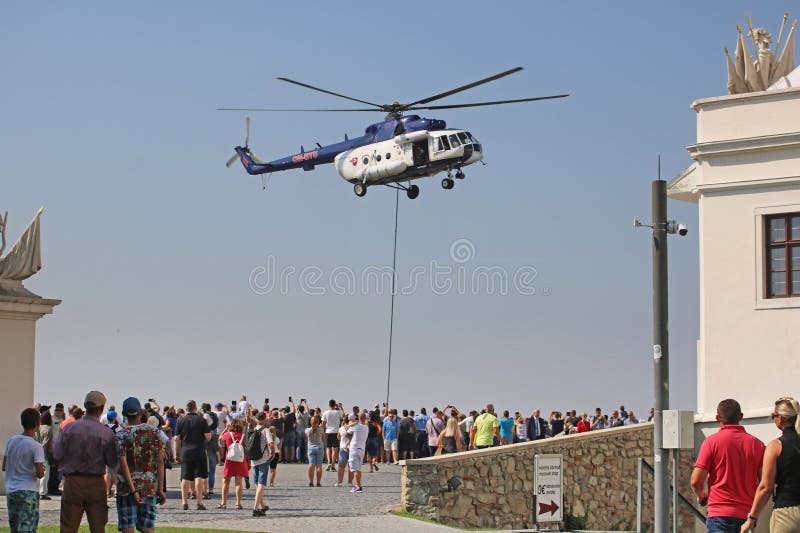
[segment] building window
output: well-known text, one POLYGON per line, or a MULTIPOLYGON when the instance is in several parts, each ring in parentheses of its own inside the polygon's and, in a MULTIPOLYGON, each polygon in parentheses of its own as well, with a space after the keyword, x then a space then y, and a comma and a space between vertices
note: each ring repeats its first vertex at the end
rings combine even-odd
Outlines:
POLYGON ((766 298, 782 298, 800 296, 800 213, 765 216, 765 230, 766 286, 766 298))

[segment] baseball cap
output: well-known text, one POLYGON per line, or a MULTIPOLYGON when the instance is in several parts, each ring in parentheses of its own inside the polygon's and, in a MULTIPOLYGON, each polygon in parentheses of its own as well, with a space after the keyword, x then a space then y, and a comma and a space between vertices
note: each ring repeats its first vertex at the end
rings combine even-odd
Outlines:
POLYGON ((107 420, 115 420, 117 417, 117 412, 115 411, 111 410, 107 412, 106 416, 107 420))
POLYGON ((40 404, 39 409, 40 414, 42 414, 49 410, 52 407, 48 405, 41 405, 40 404))
POLYGON ((220 402, 218 402, 215 404, 215 408, 220 408, 224 407, 224 404, 220 402))
POLYGON ((130 398, 125 399, 123 403, 122 410, 123 414, 128 415, 135 415, 141 411, 141 404, 137 398, 133 397, 128 397, 130 398))
POLYGON ((98 391, 90 391, 86 396, 84 402, 84 407, 88 408, 104 406, 106 403, 106 397, 102 392, 98 391))
POLYGON ((64 404, 59 402, 55 404, 55 409, 58 410, 64 410, 64 404))

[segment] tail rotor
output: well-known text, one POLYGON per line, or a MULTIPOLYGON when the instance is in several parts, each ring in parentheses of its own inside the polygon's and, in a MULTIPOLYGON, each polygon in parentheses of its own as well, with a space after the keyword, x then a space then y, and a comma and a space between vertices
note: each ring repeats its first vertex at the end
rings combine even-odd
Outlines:
MULTIPOLYGON (((250 117, 246 115, 245 119, 246 125, 246 132, 245 141, 243 149, 245 153, 249 155, 256 163, 260 164, 264 164, 264 161, 260 158, 253 154, 249 148, 250 128, 250 117)), ((238 160, 242 157, 237 151, 226 163, 226 167, 229 168, 238 160)))

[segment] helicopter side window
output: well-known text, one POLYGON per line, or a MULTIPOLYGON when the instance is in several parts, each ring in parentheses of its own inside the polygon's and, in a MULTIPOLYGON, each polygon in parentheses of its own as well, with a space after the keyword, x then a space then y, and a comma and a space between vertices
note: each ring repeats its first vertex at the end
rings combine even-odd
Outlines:
POLYGON ((444 135, 440 137, 440 141, 443 148, 441 149, 446 150, 450 150, 450 146, 446 135, 444 135))
POLYGON ((461 143, 458 138, 459 137, 455 134, 450 134, 449 137, 450 143, 453 149, 460 147, 461 143))

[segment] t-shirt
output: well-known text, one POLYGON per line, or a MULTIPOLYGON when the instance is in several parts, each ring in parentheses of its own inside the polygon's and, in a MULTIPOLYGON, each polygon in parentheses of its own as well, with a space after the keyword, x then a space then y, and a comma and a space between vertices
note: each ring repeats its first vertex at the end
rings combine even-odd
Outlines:
POLYGON ((399 422, 396 420, 386 419, 383 424, 383 428, 384 436, 385 440, 390 440, 388 441, 396 440, 399 428, 399 422))
POLYGON ((333 409, 329 409, 323 413, 322 420, 325 425, 325 432, 329 434, 336 434, 338 430, 341 423, 342 415, 341 411, 333 409))
POLYGON ((345 450, 349 448, 350 441, 350 437, 347 432, 347 428, 343 425, 339 430, 339 434, 340 448, 345 450))
POLYGON ((428 415, 420 414, 414 417, 414 421, 416 425, 417 431, 426 431, 426 424, 429 419, 428 415))
POLYGON ((179 422, 176 434, 181 440, 181 460, 186 461, 201 460, 206 458, 205 447, 205 434, 209 432, 208 426, 204 418, 193 412, 182 417, 179 422))
POLYGON ((218 418, 218 425, 217 432, 220 433, 226 428, 229 422, 229 417, 224 411, 220 410, 214 411, 218 418))
POLYGON ((438 417, 434 417, 429 419, 426 429, 428 440, 428 444, 430 447, 434 447, 438 446, 438 437, 441 432, 445 429, 445 422, 438 417))
POLYGON ((365 448, 368 434, 368 427, 366 424, 358 423, 347 429, 347 433, 351 436, 350 449, 357 450, 362 450, 365 448))
POLYGON ((408 436, 414 436, 416 433, 416 426, 413 419, 409 417, 403 417, 399 422, 399 432, 401 437, 405 438, 408 436))
POLYGON ((309 426, 310 415, 306 412, 300 413, 299 410, 296 415, 296 431, 299 433, 303 433, 309 426))
POLYGON ((316 428, 316 432, 310 427, 305 430, 305 433, 308 439, 308 445, 311 446, 324 447, 323 438, 323 433, 320 428, 316 428))
POLYGON ((284 433, 294 432, 296 427, 296 417, 294 413, 290 412, 285 415, 284 420, 284 433))
MULTIPOLYGON (((159 434, 159 430, 148 424, 140 424, 122 430, 118 436, 120 443, 120 457, 125 457, 127 461, 133 483, 137 492, 143 497, 154 497, 158 489, 158 457, 163 448, 163 443, 159 434)), ((131 492, 127 482, 119 483, 119 490, 122 495, 126 495, 131 492)))
POLYGON ((475 446, 489 446, 493 444, 494 432, 494 428, 498 428, 499 424, 496 416, 488 413, 484 413, 477 417, 474 423, 475 432, 474 443, 475 446))
POLYGON ((513 431, 514 423, 513 419, 506 417, 499 419, 499 427, 500 435, 502 439, 510 440, 513 436, 513 431))
POLYGON ((734 517, 743 519, 748 516, 756 489, 759 483, 759 471, 762 465, 765 446, 762 441, 748 434, 743 426, 736 424, 722 426, 718 432, 708 437, 701 445, 695 467, 705 469, 708 473, 709 496, 708 501, 708 517, 734 517))
POLYGON ((39 479, 36 472, 35 463, 45 463, 43 446, 33 438, 22 434, 17 434, 10 438, 5 447, 6 468, 5 477, 7 493, 22 491, 39 492, 39 479))
MULTIPOLYGON (((257 425, 254 429, 254 431, 261 431, 261 435, 260 446, 263 453, 261 458, 256 460, 251 461, 253 466, 257 466, 268 462, 272 459, 272 454, 269 448, 269 444, 274 443, 274 440, 268 427, 257 425)), ((242 444, 246 446, 246 443, 242 444)))
POLYGON ((238 412, 245 413, 249 413, 250 407, 249 401, 243 400, 239 402, 237 406, 238 412))

